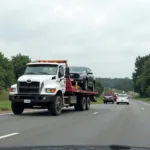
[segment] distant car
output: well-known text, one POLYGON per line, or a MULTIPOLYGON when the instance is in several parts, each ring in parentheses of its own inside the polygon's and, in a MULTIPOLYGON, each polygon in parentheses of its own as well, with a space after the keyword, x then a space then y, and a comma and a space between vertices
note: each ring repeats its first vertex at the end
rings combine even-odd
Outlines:
POLYGON ((78 82, 78 85, 84 90, 89 90, 89 89, 93 91, 95 90, 95 78, 91 69, 87 67, 69 66, 71 67, 69 67, 70 71, 70 77, 73 85, 77 84, 75 83, 78 82))
POLYGON ((118 100, 117 99, 117 95, 115 93, 114 95, 114 101, 118 100))
POLYGON ((106 104, 109 102, 113 103, 114 105, 115 99, 113 93, 109 92, 111 93, 106 92, 108 93, 104 93, 103 97, 103 101, 105 105, 106 104))
POLYGON ((129 105, 129 98, 127 94, 118 94, 117 97, 116 104, 124 103, 129 105))

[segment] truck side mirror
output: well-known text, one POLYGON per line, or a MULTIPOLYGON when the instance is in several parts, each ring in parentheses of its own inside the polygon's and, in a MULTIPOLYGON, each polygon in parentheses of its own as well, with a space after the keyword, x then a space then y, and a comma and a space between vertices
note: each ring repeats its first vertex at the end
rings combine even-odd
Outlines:
POLYGON ((70 70, 68 66, 65 71, 65 75, 66 79, 70 74, 70 70))

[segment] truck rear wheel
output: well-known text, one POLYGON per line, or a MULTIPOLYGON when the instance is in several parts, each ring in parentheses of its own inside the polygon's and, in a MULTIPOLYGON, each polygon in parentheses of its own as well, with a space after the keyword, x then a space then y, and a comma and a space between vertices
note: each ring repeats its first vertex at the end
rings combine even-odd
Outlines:
POLYGON ((54 98, 54 99, 51 105, 51 109, 49 110, 51 110, 51 114, 55 116, 57 116, 61 114, 62 110, 62 96, 56 95, 54 98))
POLYGON ((90 108, 90 98, 88 96, 86 99, 86 110, 89 110, 90 108))
POLYGON ((75 105, 74 106, 75 110, 80 111, 84 111, 86 108, 86 98, 82 96, 77 97, 77 98, 76 102, 77 101, 75 105))
POLYGON ((86 109, 86 98, 85 97, 81 97, 80 106, 80 110, 83 111, 86 109))
POLYGON ((11 102, 11 108, 13 113, 17 115, 22 114, 24 110, 24 108, 23 103, 15 102, 11 102))

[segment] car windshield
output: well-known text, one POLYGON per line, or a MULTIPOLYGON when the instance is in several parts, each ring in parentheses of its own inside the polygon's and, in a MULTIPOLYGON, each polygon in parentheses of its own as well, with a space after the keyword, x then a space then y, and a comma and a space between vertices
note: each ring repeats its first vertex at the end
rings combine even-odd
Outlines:
POLYGON ((127 95, 123 94, 119 94, 118 97, 129 97, 127 95))
POLYGON ((78 72, 79 73, 86 72, 86 67, 69 67, 71 73, 72 72, 78 72))
POLYGON ((49 75, 56 75, 57 73, 58 65, 47 65, 43 64, 45 65, 28 65, 24 73, 24 75, 28 75, 31 74, 29 75, 33 74, 34 76, 34 74, 39 75, 44 75, 42 74, 49 75))

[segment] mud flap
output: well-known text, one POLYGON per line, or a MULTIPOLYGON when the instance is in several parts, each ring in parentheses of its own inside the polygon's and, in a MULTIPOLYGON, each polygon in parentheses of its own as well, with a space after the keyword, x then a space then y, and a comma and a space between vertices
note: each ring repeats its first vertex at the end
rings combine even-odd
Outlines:
POLYGON ((93 97, 95 96, 91 96, 90 99, 92 102, 97 102, 97 100, 93 97))

